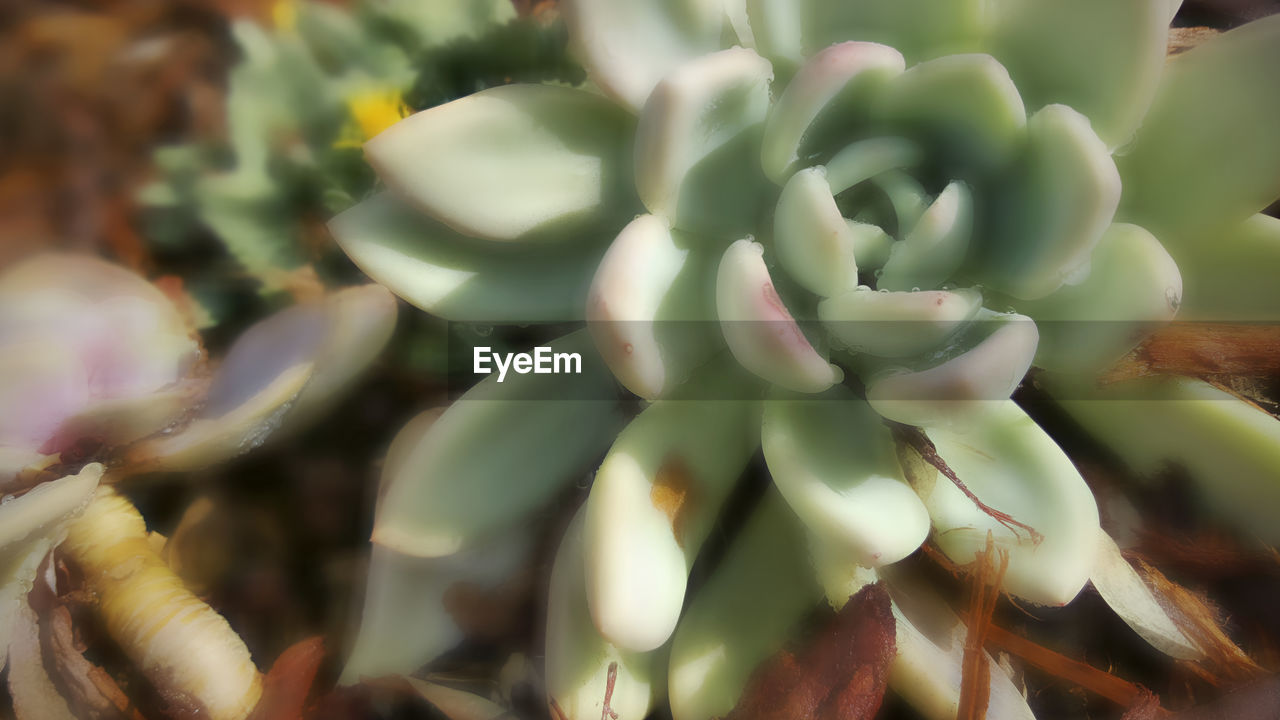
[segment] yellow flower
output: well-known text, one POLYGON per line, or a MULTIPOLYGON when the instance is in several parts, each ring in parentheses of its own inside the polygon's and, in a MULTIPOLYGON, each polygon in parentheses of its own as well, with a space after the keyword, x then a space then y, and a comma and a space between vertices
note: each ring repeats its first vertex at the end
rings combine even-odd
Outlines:
POLYGON ((381 88, 358 91, 347 97, 346 102, 350 119, 338 140, 334 143, 334 147, 360 147, 369 139, 379 134, 406 116, 409 112, 400 91, 381 88))
POLYGON ((278 31, 287 32, 296 29, 298 14, 298 5, 297 0, 277 0, 272 4, 271 11, 271 16, 273 25, 278 31))

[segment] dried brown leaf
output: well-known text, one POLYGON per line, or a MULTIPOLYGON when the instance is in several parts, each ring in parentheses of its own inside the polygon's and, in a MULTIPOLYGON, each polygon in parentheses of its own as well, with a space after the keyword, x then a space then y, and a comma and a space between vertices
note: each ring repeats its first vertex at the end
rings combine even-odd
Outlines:
POLYGON ((1218 30, 1208 27, 1196 26, 1194 27, 1174 27, 1170 29, 1167 54, 1170 58, 1187 51, 1220 34, 1218 30))
POLYGON ((1266 325, 1234 325, 1218 323, 1178 323, 1165 326, 1150 334, 1145 341, 1106 372, 1101 379, 1103 384, 1152 375, 1177 375, 1209 379, 1224 376, 1263 377, 1280 375, 1280 326, 1266 325))
POLYGON ((891 665, 896 655, 896 623, 892 614, 889 594, 880 582, 867 586, 854 595, 807 647, 798 654, 783 650, 754 673, 728 720, 871 720, 879 710, 887 684, 891 665))
POLYGON ((296 643, 284 651, 277 659, 265 677, 262 697, 251 715, 249 720, 301 720, 307 707, 307 701, 312 692, 316 676, 326 654, 323 638, 316 636, 296 643))
POLYGON ((1147 689, 1087 664, 1058 653, 995 625, 990 625, 986 640, 988 645, 1018 657, 1028 664, 1056 677, 1078 686, 1094 694, 1109 700, 1126 709, 1134 708, 1152 702, 1146 698, 1153 694, 1147 689))
POLYGON ((92 719, 123 718, 140 720, 144 717, 113 677, 102 667, 85 658, 86 646, 76 635, 71 613, 65 605, 58 604, 46 610, 39 624, 43 652, 46 658, 46 666, 63 696, 78 715, 92 719))
POLYGON ((970 594, 965 647, 963 656, 960 694, 957 720, 984 720, 989 703, 991 682, 990 667, 984 647, 996 603, 1000 596, 1003 579, 1008 567, 1009 557, 1007 550, 1001 549, 997 554, 992 533, 988 531, 986 549, 976 555, 970 578, 970 594))
POLYGON ((1234 682, 1252 680, 1262 676, 1266 672, 1229 637, 1221 625, 1220 612, 1206 600, 1190 590, 1170 580, 1148 563, 1138 560, 1138 566, 1141 574, 1163 608, 1187 637, 1196 643, 1208 656, 1206 670, 1215 676, 1234 682))

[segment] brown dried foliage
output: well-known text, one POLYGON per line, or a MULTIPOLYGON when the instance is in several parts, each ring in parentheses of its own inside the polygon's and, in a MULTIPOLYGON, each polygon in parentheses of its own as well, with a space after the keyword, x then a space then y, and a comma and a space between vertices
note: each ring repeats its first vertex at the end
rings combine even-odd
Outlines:
POLYGON ((1219 611, 1206 600, 1190 590, 1170 580, 1152 566, 1138 559, 1137 564, 1141 575, 1164 609, 1187 637, 1194 641, 1207 655, 1201 676, 1215 685, 1235 684, 1259 678, 1266 672, 1229 637, 1222 627, 1219 611))
POLYGON ((1174 27, 1170 29, 1167 51, 1167 56, 1171 58, 1194 48, 1219 34, 1218 30, 1209 27, 1196 26, 1192 27, 1174 27))
POLYGON ((1100 380, 1104 384, 1140 377, 1156 375, 1176 375, 1209 379, 1229 377, 1270 377, 1280 374, 1280 327, 1269 325, 1235 325, 1211 323, 1175 323, 1160 328, 1147 337, 1145 341, 1106 372, 1100 380))
POLYGON ((1058 653, 992 624, 987 631, 986 644, 1020 658, 1027 663, 1053 676, 1064 680, 1128 709, 1151 703, 1147 697, 1153 695, 1147 689, 1087 664, 1058 653))
POLYGON ((279 656, 265 677, 262 697, 249 720, 302 720, 308 705, 307 701, 311 695, 317 674, 326 655, 323 638, 316 636, 301 641, 291 646, 279 656))
POLYGON ((995 606, 1000 596, 1004 576, 1008 568, 1009 558, 1007 550, 995 548, 993 536, 988 531, 986 549, 976 555, 973 571, 970 576, 970 592, 966 639, 962 662, 962 676, 957 720, 984 720, 989 702, 991 681, 990 667, 985 650, 985 640, 990 627, 995 606))
POLYGON ((891 610, 889 594, 880 582, 863 588, 856 593, 804 650, 797 654, 784 650, 754 672, 738 704, 725 720, 871 720, 879 709, 887 686, 890 668, 896 653, 896 624, 891 610))

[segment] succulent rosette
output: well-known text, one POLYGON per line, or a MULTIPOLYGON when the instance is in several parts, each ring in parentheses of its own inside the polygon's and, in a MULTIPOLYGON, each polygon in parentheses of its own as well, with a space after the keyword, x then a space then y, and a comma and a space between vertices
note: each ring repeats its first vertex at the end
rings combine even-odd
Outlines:
MULTIPOLYGON (((1276 223, 1257 214, 1280 194, 1279 104, 1270 70, 1280 59, 1280 17, 1257 21, 1166 62, 1167 30, 1179 3, 1162 0, 1056 2, 744 0, 738 2, 563 0, 572 42, 592 81, 587 87, 521 84, 496 87, 411 116, 365 144, 366 155, 388 188, 332 221, 334 236, 357 265, 410 303, 445 319, 493 324, 585 320, 588 328, 551 344, 587 355, 583 376, 486 379, 438 417, 405 430, 374 524, 375 559, 362 635, 349 676, 412 669, 443 649, 455 634, 406 632, 397 619, 412 588, 444 588, 486 562, 459 562, 460 553, 501 554, 519 541, 527 518, 609 446, 553 572, 547 647, 548 694, 566 718, 601 714, 607 683, 618 717, 643 717, 665 684, 675 718, 718 718, 731 711, 750 674, 825 593, 836 604, 929 538, 954 564, 968 565, 991 538, 1010 555, 1003 589, 1034 604, 1066 605, 1089 580, 1142 637, 1179 658, 1201 652, 1167 617, 1100 528, 1096 501, 1065 452, 1009 398, 1032 365, 1085 379, 1134 347, 1143 329, 1183 310, 1213 312, 1232 278, 1255 277, 1257 288, 1239 288, 1259 312, 1275 311, 1274 292, 1249 262, 1277 259, 1276 223), (731 489, 759 447, 776 487, 702 592, 686 604, 687 575, 731 489), (611 399, 614 379, 649 404, 629 420, 611 399), (891 429, 913 428, 925 442, 904 450, 891 429), (939 457, 970 493, 923 456, 939 457)), ((949 646, 920 633, 896 604, 899 625, 894 684, 927 717, 954 716, 964 627, 949 646)), ((1249 481, 1274 478, 1279 465, 1273 417, 1251 418, 1265 444, 1248 457, 1249 481)), ((1024 699, 993 665, 990 717, 1031 717, 1024 699)))
MULTIPOLYGON (((459 44, 476 41, 516 18, 513 5, 505 0, 421 2, 370 0, 344 7, 307 0, 282 0, 273 4, 270 25, 241 18, 230 28, 240 57, 227 78, 225 135, 162 148, 153 156, 161 176, 141 191, 140 199, 149 212, 149 240, 163 251, 189 242, 194 232, 204 229, 226 248, 236 272, 250 275, 264 294, 277 293, 299 283, 299 270, 314 262, 323 266, 329 246, 319 219, 351 204, 373 181, 360 155, 359 145, 408 113, 407 99, 431 62, 419 60, 459 44)), ((208 297, 220 292, 214 267, 187 279, 208 297)), ((206 303, 216 317, 220 298, 209 297, 206 303)))
MULTIPOLYGON (((67 528, 97 497, 114 496, 105 486, 142 474, 198 470, 255 449, 271 435, 299 429, 375 359, 394 328, 396 301, 389 292, 377 285, 349 288, 280 311, 247 330, 217 363, 209 362, 190 321, 169 296, 134 272, 91 256, 48 253, 28 258, 0 272, 0 668, 8 661, 11 641, 37 621, 26 601, 41 561, 61 542, 67 528)), ((9 682, 16 697, 42 686, 37 663, 9 682)), ((17 711, 19 717, 53 716, 44 700, 17 711)), ((216 688, 198 698, 212 711, 225 700, 216 688)), ((129 509, 145 541, 146 526, 127 500, 113 500, 129 509)), ((227 627, 232 643, 241 643, 227 627)), ((247 668, 257 684, 256 668, 247 668)))

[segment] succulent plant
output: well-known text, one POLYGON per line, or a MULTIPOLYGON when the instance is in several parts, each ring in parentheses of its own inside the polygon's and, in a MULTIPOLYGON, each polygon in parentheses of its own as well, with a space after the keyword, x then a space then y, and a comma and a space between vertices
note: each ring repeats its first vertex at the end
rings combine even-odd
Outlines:
MULTIPOLYGON (((565 717, 646 715, 665 674, 676 719, 720 717, 731 711, 751 672, 824 593, 836 604, 932 536, 939 550, 961 567, 973 562, 989 537, 1010 555, 1004 590, 1036 604, 1068 604, 1091 578, 1121 616, 1159 649, 1187 658, 1203 651, 1174 625, 1101 529, 1094 497, 1063 450, 1009 398, 1033 363, 1055 373, 1065 398, 1085 397, 1080 382, 1133 348, 1144 330, 1186 309, 1214 307, 1232 277, 1258 277, 1259 288, 1239 288, 1264 312, 1276 311, 1269 275, 1243 272, 1256 259, 1276 260, 1275 223, 1254 217, 1280 194, 1279 108, 1269 71, 1280 59, 1280 17, 1256 21, 1166 62, 1168 26, 1180 3, 1167 0, 1016 2, 745 0, 736 3, 563 0, 572 43, 592 82, 584 87, 529 83, 495 87, 410 116, 366 143, 364 151, 388 190, 337 216, 330 229, 354 263, 406 300, 445 319, 489 323, 585 321, 598 356, 580 331, 551 344, 587 355, 583 376, 487 378, 426 427, 414 426, 396 444, 417 445, 389 470, 374 529, 375 562, 361 643, 399 651, 376 671, 408 671, 448 643, 405 631, 392 608, 414 575, 445 585, 460 576, 458 553, 507 548, 528 517, 612 441, 556 563, 548 622, 547 693, 565 717), (729 492, 758 446, 777 487, 730 555, 682 616, 688 573, 729 492), (622 417, 604 368, 648 405, 613 438, 622 417)), ((899 691, 929 717, 952 717, 959 692, 958 655, 921 634, 897 605, 899 691)), ((1275 418, 1262 414, 1246 469, 1252 481, 1273 481, 1280 467, 1275 418)), ((1025 700, 993 669, 990 717, 1030 717, 1025 700)), ((347 676, 374 671, 363 655, 347 676)))
MULTIPOLYGON (((555 78, 564 62, 561 34, 536 21, 518 21, 511 0, 451 0, 426 4, 401 0, 366 0, 344 7, 306 0, 284 0, 274 5, 274 27, 266 27, 249 20, 236 21, 231 30, 241 57, 228 76, 225 136, 160 148, 154 156, 161 175, 141 192, 141 201, 148 209, 149 239, 161 253, 187 244, 194 232, 209 231, 228 251, 232 277, 249 276, 264 295, 306 287, 310 268, 327 281, 345 281, 321 222, 326 216, 350 206, 373 187, 373 176, 362 159, 360 145, 410 112, 465 94, 510 77, 555 78), (487 64, 474 62, 477 47, 494 48, 487 64)), ((184 275, 216 320, 227 314, 226 288, 242 286, 216 274, 218 266, 184 275)))
POLYGON ((0 525, 0 666, 11 662, 10 687, 18 718, 72 717, 63 699, 42 668, 36 636, 43 618, 28 599, 39 568, 53 550, 72 559, 85 574, 109 632, 158 689, 216 718, 244 718, 261 692, 260 678, 242 642, 219 615, 192 594, 158 556, 139 511, 111 486, 138 474, 196 471, 256 448, 273 435, 299 430, 377 357, 394 327, 396 303, 390 293, 376 285, 350 288, 280 311, 247 330, 215 367, 209 363, 189 320, 161 290, 125 268, 89 256, 52 254, 31 257, 0 274, 0 525), (202 667, 200 647, 221 658, 202 667))

